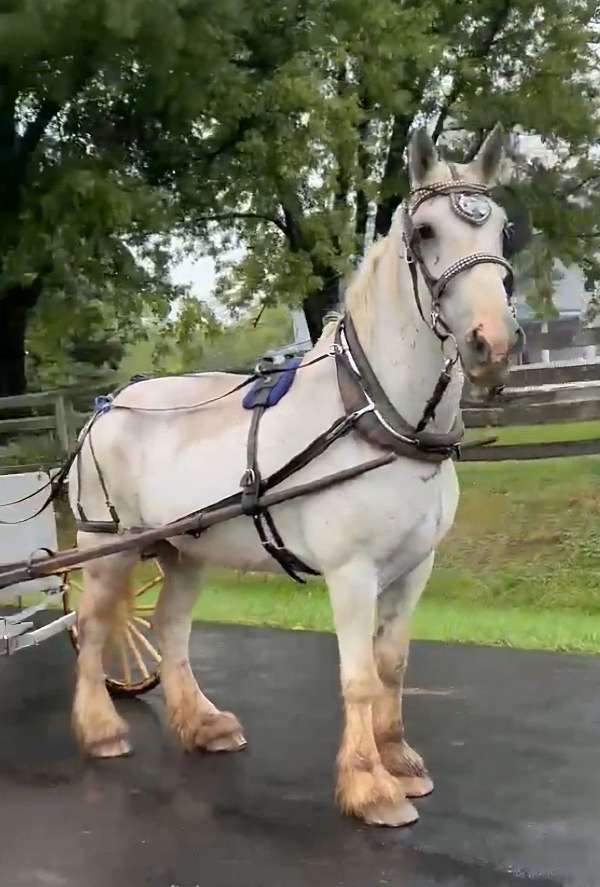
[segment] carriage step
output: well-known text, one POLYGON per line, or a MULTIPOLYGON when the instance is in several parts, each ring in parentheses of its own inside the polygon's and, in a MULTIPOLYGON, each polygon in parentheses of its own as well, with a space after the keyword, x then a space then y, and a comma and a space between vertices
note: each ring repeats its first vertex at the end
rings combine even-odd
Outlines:
POLYGON ((18 622, 16 623, 9 619, 1 618, 0 616, 0 637, 4 639, 7 638, 15 637, 33 628, 34 624, 33 622, 18 622))
POLYGON ((6 619, 0 617, 0 655, 11 655, 22 649, 36 645, 50 637, 70 627, 74 624, 76 616, 75 612, 71 612, 35 630, 33 622, 23 622, 16 624, 9 624, 6 619))
POLYGON ((34 626, 34 622, 23 622, 15 623, 5 618, 0 617, 0 655, 9 655, 13 651, 14 639, 28 631, 34 626))

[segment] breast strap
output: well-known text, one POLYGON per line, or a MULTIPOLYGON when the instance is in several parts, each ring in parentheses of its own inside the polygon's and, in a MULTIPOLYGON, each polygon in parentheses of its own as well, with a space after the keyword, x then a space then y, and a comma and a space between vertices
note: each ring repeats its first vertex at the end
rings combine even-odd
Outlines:
POLYGON ((355 429, 364 439, 381 448, 391 450, 402 456, 428 462, 440 462, 457 454, 457 447, 464 434, 464 424, 459 410, 449 433, 440 433, 422 430, 418 431, 404 418, 392 404, 379 382, 370 364, 359 340, 351 317, 347 313, 338 326, 335 336, 335 353, 339 390, 347 414, 359 414, 355 422, 355 429))

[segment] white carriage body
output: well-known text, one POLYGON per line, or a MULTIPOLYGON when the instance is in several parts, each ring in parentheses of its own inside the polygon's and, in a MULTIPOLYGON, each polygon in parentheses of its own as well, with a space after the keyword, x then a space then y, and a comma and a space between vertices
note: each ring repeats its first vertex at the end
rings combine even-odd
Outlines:
MULTIPOLYGON (((32 517, 43 504, 49 493, 49 475, 42 471, 0 476, 0 493, 1 519, 7 523, 0 524, 0 565, 42 556, 44 548, 54 552, 58 549, 56 518, 52 502, 39 514, 32 517), (16 502, 10 506, 3 503, 16 502), (15 502, 26 497, 25 501, 15 502)), ((50 576, 19 583, 0 590, 0 606, 7 606, 20 602, 25 595, 27 606, 19 612, 0 615, 0 655, 8 655, 24 648, 37 645, 43 640, 68 628, 74 622, 75 614, 70 613, 38 628, 31 619, 35 614, 47 608, 51 603, 60 601, 62 582, 59 576, 50 576)))
MULTIPOLYGON (((26 501, 2 507, 1 518, 8 523, 0 525, 0 565, 18 561, 26 560, 40 550, 46 548, 54 552, 58 549, 55 511, 52 503, 38 515, 29 519, 43 504, 48 495, 49 474, 40 471, 0 476, 0 505, 30 496, 26 501)), ((10 602, 17 596, 59 588, 61 583, 59 576, 50 576, 31 580, 0 590, 0 603, 10 602)))

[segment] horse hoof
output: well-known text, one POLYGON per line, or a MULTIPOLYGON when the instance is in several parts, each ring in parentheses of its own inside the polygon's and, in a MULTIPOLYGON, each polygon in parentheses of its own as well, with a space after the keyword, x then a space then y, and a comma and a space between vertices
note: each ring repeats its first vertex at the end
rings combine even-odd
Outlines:
POLYGON ((117 737, 112 739, 104 739, 87 745, 85 750, 89 756, 96 758, 111 758, 131 755, 133 748, 127 737, 117 737))
POLYGON ((434 784, 432 780, 427 774, 420 776, 403 776, 397 777, 401 784, 404 792, 408 798, 420 798, 425 797, 432 793, 434 789, 434 784))
POLYGON ((379 826, 396 827, 408 826, 416 823, 419 818, 418 812, 415 808, 409 801, 403 799, 396 803, 382 802, 378 804, 374 804, 365 811, 363 818, 367 824, 379 826))
POLYGON ((246 743, 242 728, 237 718, 231 712, 214 712, 204 721, 202 732, 202 741, 197 743, 208 752, 234 752, 239 751, 245 747, 246 743))
POLYGON ((221 736, 209 742, 206 746, 206 750, 210 752, 233 752, 240 751, 246 747, 247 742, 243 734, 237 732, 227 736, 221 736))

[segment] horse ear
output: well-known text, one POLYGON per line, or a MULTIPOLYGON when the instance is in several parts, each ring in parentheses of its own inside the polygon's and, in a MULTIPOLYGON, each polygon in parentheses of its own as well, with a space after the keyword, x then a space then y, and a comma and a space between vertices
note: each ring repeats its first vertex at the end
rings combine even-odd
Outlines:
POLYGON ((428 173, 438 161, 438 155, 434 144, 430 136, 424 127, 419 127, 412 135, 410 140, 408 149, 409 169, 411 184, 416 185, 421 184, 424 180, 428 173))
POLYGON ((483 182, 491 182, 496 176, 499 170, 506 144, 506 136, 503 128, 501 124, 497 123, 493 130, 488 135, 473 162, 473 166, 477 168, 483 182))

